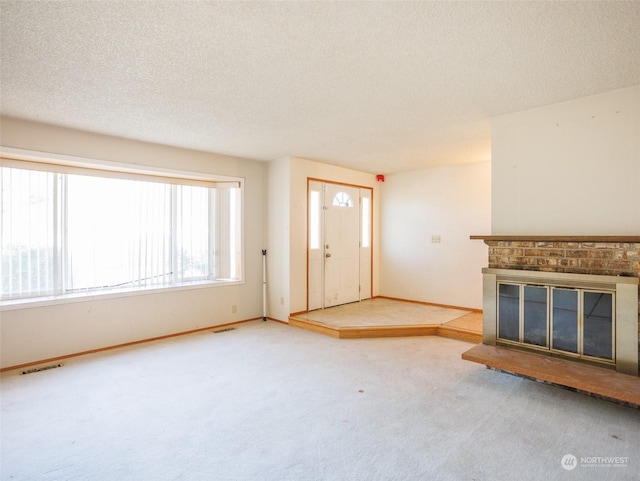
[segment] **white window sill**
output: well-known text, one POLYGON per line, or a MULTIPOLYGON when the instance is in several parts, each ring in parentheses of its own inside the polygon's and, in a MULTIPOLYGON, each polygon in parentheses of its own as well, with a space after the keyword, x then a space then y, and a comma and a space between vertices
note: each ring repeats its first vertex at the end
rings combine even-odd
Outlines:
POLYGON ((195 289, 222 287, 239 285, 244 284, 244 281, 224 280, 218 280, 214 281, 198 281, 186 284, 170 286, 157 286, 132 289, 116 289, 105 291, 95 291, 44 297, 19 299, 2 301, 0 303, 0 312, 22 309, 44 307, 62 304, 103 300, 107 299, 120 298, 195 289))

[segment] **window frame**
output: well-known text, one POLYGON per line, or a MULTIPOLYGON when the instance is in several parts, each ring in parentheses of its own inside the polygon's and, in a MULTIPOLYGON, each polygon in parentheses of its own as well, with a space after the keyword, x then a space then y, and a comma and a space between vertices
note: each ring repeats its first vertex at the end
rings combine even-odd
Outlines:
MULTIPOLYGON (((9 310, 38 307, 102 299, 118 298, 167 292, 237 285, 245 284, 245 189, 245 179, 240 177, 189 171, 79 157, 18 149, 0 146, 0 167, 17 167, 61 173, 80 173, 87 175, 135 180, 144 180, 172 184, 208 187, 218 187, 235 184, 239 190, 239 200, 240 210, 237 229, 240 237, 238 243, 240 252, 238 258, 240 265, 238 271, 239 279, 213 279, 186 281, 172 284, 129 287, 119 289, 97 290, 0 300, 0 312, 9 310)), ((213 235, 211 227, 211 215, 209 235, 213 235)))

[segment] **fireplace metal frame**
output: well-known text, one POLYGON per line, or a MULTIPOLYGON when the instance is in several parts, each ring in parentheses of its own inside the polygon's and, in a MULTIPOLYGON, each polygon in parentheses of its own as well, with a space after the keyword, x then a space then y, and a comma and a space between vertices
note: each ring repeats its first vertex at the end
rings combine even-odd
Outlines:
POLYGON ((498 340, 497 332, 498 304, 498 283, 507 283, 526 284, 556 287, 566 287, 587 290, 614 292, 615 345, 614 350, 614 362, 617 372, 638 376, 638 353, 639 349, 638 328, 638 286, 640 279, 633 277, 611 276, 533 271, 483 268, 483 343, 488 345, 505 344, 502 340, 498 340))
POLYGON ((519 340, 511 340, 500 336, 500 311, 498 299, 497 320, 497 331, 496 344, 520 347, 552 355, 558 355, 583 361, 592 362, 604 366, 615 367, 616 353, 616 337, 615 333, 616 319, 615 290, 600 288, 580 288, 537 283, 533 284, 513 281, 506 282, 497 278, 499 294, 499 285, 506 285, 518 287, 519 291, 519 340), (584 314, 584 293, 596 293, 611 294, 613 302, 611 308, 612 323, 611 328, 611 358, 606 358, 591 356, 584 353, 584 333, 585 329, 584 314), (577 292, 577 320, 576 331, 577 337, 576 342, 577 352, 566 351, 555 346, 553 336, 555 317, 553 313, 554 307, 554 289, 566 289, 577 292), (546 306, 547 310, 545 318, 546 342, 544 346, 529 343, 524 340, 524 323, 526 322, 524 313, 525 287, 533 287, 546 289, 546 306))

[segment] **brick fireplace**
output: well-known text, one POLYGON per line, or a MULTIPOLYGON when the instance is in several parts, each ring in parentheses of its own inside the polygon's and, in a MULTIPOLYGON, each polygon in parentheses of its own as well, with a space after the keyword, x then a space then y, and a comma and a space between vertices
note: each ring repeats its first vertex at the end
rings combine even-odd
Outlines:
MULTIPOLYGON (((501 295, 504 285, 523 298, 526 289, 540 292, 545 300, 542 310, 546 309, 549 317, 553 318, 553 294, 571 292, 579 300, 576 304, 576 331, 580 341, 596 337, 602 337, 601 333, 593 334, 589 332, 587 316, 591 309, 587 304, 594 298, 601 299, 604 295, 610 305, 612 331, 607 339, 612 345, 610 352, 603 356, 611 359, 599 359, 590 355, 589 348, 585 347, 584 354, 581 345, 572 352, 566 353, 566 358, 612 368, 620 372, 637 376, 640 353, 639 317, 640 313, 639 291, 640 267, 640 236, 595 237, 588 236, 472 236, 471 239, 482 239, 488 246, 489 267, 483 270, 484 280, 484 305, 483 344, 526 349, 546 355, 562 356, 564 352, 554 349, 555 331, 548 332, 546 341, 543 334, 541 342, 523 341, 523 329, 521 321, 519 339, 516 331, 515 337, 500 332, 499 324, 501 295)), ((526 307, 520 300, 520 311, 514 315, 524 317, 526 307)), ((547 329, 551 331, 552 321, 547 320, 547 329)))

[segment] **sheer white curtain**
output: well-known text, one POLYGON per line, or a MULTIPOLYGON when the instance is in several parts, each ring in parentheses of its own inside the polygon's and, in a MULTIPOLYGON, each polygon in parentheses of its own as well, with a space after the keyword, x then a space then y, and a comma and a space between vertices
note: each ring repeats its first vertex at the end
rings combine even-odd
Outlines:
POLYGON ((176 201, 175 224, 176 242, 175 261, 173 270, 177 281, 201 280, 211 277, 211 256, 209 251, 210 241, 209 235, 211 202, 213 195, 213 190, 200 187, 176 186, 176 201))
POLYGON ((93 177, 78 175, 67 175, 64 198, 66 207, 66 242, 64 255, 67 267, 64 285, 66 291, 100 288, 135 287, 169 283, 172 279, 171 257, 172 253, 171 242, 171 185, 151 182, 93 177))
POLYGON ((2 299, 46 296, 101 289, 132 289, 149 286, 173 285, 203 280, 234 281, 242 279, 242 193, 238 182, 217 183, 214 187, 187 185, 182 181, 175 182, 95 175, 88 171, 66 173, 43 171, 41 165, 37 171, 27 168, 1 167, 2 209, 0 242, 2 246, 2 299))
POLYGON ((7 298, 30 296, 44 296, 54 294, 56 273, 56 259, 59 253, 58 246, 57 226, 56 185, 59 180, 59 175, 54 173, 2 168, 0 172, 1 197, 2 203, 0 235, 0 241, 2 253, 1 275, 2 287, 2 297, 7 298))

